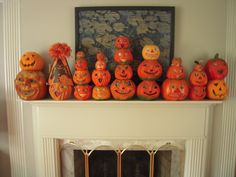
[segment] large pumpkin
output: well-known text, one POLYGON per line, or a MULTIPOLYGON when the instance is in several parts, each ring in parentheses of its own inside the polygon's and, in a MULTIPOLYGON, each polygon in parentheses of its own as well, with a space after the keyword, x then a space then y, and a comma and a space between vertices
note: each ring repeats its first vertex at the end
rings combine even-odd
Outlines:
POLYGON ((191 86, 189 92, 189 98, 192 100, 203 100, 206 96, 206 86, 191 86))
POLYGON ((18 95, 21 99, 26 100, 35 100, 44 98, 47 92, 46 84, 46 80, 45 76, 42 72, 38 71, 22 71, 18 73, 15 80, 15 88, 18 95))
POLYGON ((123 65, 120 64, 116 66, 115 71, 115 78, 117 79, 124 80, 131 79, 133 75, 133 71, 131 66, 127 64, 123 64, 123 65))
POLYGON ((138 85, 137 90, 137 95, 140 99, 147 100, 153 100, 158 98, 160 94, 160 88, 156 81, 152 81, 146 80, 144 81, 143 81, 138 85))
POLYGON ((227 76, 228 72, 228 66, 225 60, 221 59, 218 54, 216 54, 214 59, 209 59, 205 67, 205 70, 210 81, 211 80, 221 80, 225 78, 227 76))
POLYGON ((43 69, 44 67, 44 61, 43 59, 38 53, 34 52, 28 52, 24 53, 21 57, 20 62, 20 67, 22 70, 29 71, 39 71, 43 69))
POLYGON ((97 86, 95 86, 94 88, 93 86, 92 97, 93 98, 96 100, 106 100, 110 98, 111 96, 110 90, 108 86, 103 87, 97 86))
POLYGON ((110 87, 113 98, 117 100, 125 100, 130 99, 135 95, 136 87, 133 81, 131 80, 121 80, 118 79, 114 80, 110 87))
POLYGON ((212 80, 208 82, 207 89, 207 96, 209 99, 218 100, 222 100, 226 98, 228 93, 228 88, 224 80, 212 80))
POLYGON ((158 46, 156 45, 145 45, 142 50, 142 55, 145 60, 157 60, 159 58, 160 54, 160 50, 158 46))
POLYGON ((204 70, 203 71, 203 67, 200 63, 196 62, 195 62, 193 71, 190 74, 190 79, 189 77, 190 83, 191 85, 196 86, 204 86, 206 85, 208 80, 207 77, 207 76, 204 70))
POLYGON ((189 92, 189 88, 187 82, 185 80, 167 79, 163 82, 162 87, 162 95, 164 99, 169 100, 175 101, 178 100, 183 100, 187 98, 189 92))
POLYGON ((133 61, 133 56, 130 50, 129 49, 125 49, 121 48, 123 49, 119 49, 115 51, 114 58, 115 62, 122 64, 123 63, 129 63, 133 61))
POLYGON ((171 66, 168 67, 167 72, 166 74, 167 78, 172 79, 182 79, 184 78, 186 74, 183 66, 182 65, 182 59, 180 58, 174 58, 173 57, 171 66))
POLYGON ((97 86, 107 86, 109 84, 111 77, 111 76, 108 70, 94 70, 92 73, 92 79, 93 83, 97 86))
POLYGON ((157 60, 145 60, 143 61, 139 64, 137 72, 139 77, 141 78, 139 79, 146 80, 155 80, 159 78, 161 76, 162 72, 162 67, 157 60))
POLYGON ((120 36, 116 37, 115 43, 115 47, 120 49, 121 48, 129 48, 130 46, 129 38, 125 36, 120 36))
POLYGON ((91 77, 89 71, 87 70, 79 70, 75 71, 75 72, 73 76, 73 80, 75 84, 77 84, 82 85, 87 84, 91 81, 91 77))
POLYGON ((87 100, 91 98, 92 94, 92 86, 88 85, 77 85, 79 86, 75 86, 74 89, 74 97, 78 100, 87 100))

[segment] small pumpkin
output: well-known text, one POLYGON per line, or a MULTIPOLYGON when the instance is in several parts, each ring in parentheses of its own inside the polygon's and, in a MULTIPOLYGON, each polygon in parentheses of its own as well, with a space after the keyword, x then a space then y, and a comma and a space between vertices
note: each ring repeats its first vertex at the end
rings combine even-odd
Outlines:
POLYGON ((139 64, 137 72, 139 77, 141 78, 139 79, 146 80, 154 80, 158 79, 161 75, 163 70, 162 67, 157 60, 145 60, 143 61, 139 64))
POLYGON ((101 87, 99 86, 95 86, 94 88, 93 86, 92 97, 96 100, 106 100, 110 98, 111 96, 110 90, 108 86, 101 87))
POLYGON ((194 65, 194 69, 193 70, 190 74, 190 78, 189 78, 191 85, 196 86, 204 86, 206 85, 208 80, 207 77, 207 76, 204 70, 203 71, 203 66, 198 62, 196 61, 194 65))
POLYGON ((183 80, 171 79, 167 79, 163 82, 162 87, 162 95, 164 99, 169 100, 175 101, 179 100, 183 100, 187 98, 189 92, 189 88, 187 83, 186 81, 182 79, 183 80))
POLYGON ((91 81, 91 77, 89 71, 87 70, 79 70, 75 71, 75 72, 73 76, 73 80, 75 84, 83 85, 87 84, 91 81))
POLYGON ((98 52, 96 55, 96 60, 101 61, 99 60, 105 61, 106 59, 106 57, 103 52, 98 52))
POLYGON ((105 70, 106 68, 106 62, 103 60, 98 60, 97 62, 96 60, 95 66, 96 70, 105 70))
POLYGON ((97 86, 107 86, 109 84, 111 77, 111 76, 108 70, 94 70, 92 73, 92 79, 93 83, 97 86))
POLYGON ((77 59, 75 62, 74 67, 75 65, 75 70, 84 70, 88 69, 88 61, 85 59, 77 59))
POLYGON ((76 54, 76 58, 79 59, 81 59, 85 58, 85 53, 82 51, 78 51, 76 54))
POLYGON ((203 100, 206 96, 206 86, 191 86, 189 92, 189 98, 192 100, 203 100))
POLYGON ((120 64, 116 66, 115 71, 115 77, 116 79, 125 80, 131 79, 133 75, 133 71, 131 66, 127 64, 122 65, 120 64))
POLYGON ((183 79, 185 77, 186 73, 183 66, 182 65, 182 59, 180 58, 174 58, 173 57, 171 66, 168 67, 166 74, 167 78, 172 79, 183 79))
POLYGON ((205 70, 210 81, 211 80, 221 80, 225 78, 227 76, 228 72, 228 65, 225 60, 224 60, 220 58, 219 59, 219 54, 216 54, 214 58, 215 59, 209 59, 205 67, 205 70))
POLYGON ((75 86, 74 89, 74 97, 78 100, 87 100, 91 98, 92 94, 92 86, 88 85, 77 85, 79 86, 75 86))
POLYGON ((121 80, 117 79, 113 81, 110 88, 111 90, 112 95, 114 99, 119 100, 125 100, 130 99, 135 95, 136 87, 133 81, 131 80, 121 80))
POLYGON ((145 45, 142 50, 142 55, 145 61, 146 60, 157 60, 159 58, 160 54, 160 50, 158 46, 156 45, 145 45))
POLYGON ((20 66, 21 70, 28 71, 38 71, 43 70, 44 66, 44 61, 43 59, 38 53, 34 52, 28 52, 24 53, 21 57, 20 62, 20 66))
POLYGON ((144 81, 143 81, 138 85, 137 90, 137 95, 140 99, 147 100, 153 100, 158 98, 160 94, 160 88, 156 81, 152 81, 146 80, 144 81))
POLYGON ((46 83, 46 78, 44 74, 42 72, 38 71, 25 71, 23 70, 17 74, 15 81, 15 87, 17 94, 21 99, 26 100, 36 100, 44 98, 47 92, 46 83))
POLYGON ((207 89, 207 96, 209 99, 216 100, 222 100, 226 98, 228 94, 228 88, 224 80, 211 80, 208 82, 207 89))
POLYGON ((122 48, 123 49, 119 49, 115 51, 114 58, 115 62, 122 64, 123 63, 129 63, 133 61, 133 56, 131 52, 131 50, 122 48))
POLYGON ((125 36, 120 36, 116 37, 115 43, 115 47, 120 49, 123 48, 129 48, 130 46, 129 38, 125 36))

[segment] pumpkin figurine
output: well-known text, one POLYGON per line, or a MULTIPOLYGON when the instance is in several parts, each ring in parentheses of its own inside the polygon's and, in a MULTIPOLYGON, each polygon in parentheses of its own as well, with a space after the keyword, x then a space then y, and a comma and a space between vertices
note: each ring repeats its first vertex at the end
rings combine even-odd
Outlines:
POLYGON ((146 60, 157 60, 160 56, 160 50, 158 46, 156 45, 145 45, 142 50, 142 55, 145 61, 146 60))
POLYGON ((173 58, 172 61, 171 66, 168 67, 166 74, 167 78, 172 79, 184 79, 186 75, 186 73, 183 66, 182 65, 182 59, 180 58, 173 58))
POLYGON ((216 100, 222 100, 226 98, 228 94, 228 88, 224 80, 210 80, 207 85, 207 96, 209 99, 216 100))
POLYGON ((163 71, 162 67, 157 60, 145 60, 143 61, 139 64, 137 72, 140 79, 145 80, 157 80, 161 76, 163 71))
POLYGON ((120 64, 116 66, 115 71, 115 77, 116 79, 125 80, 131 79, 133 75, 133 71, 131 66, 127 64, 120 64))
POLYGON ((92 98, 94 98, 96 100, 105 100, 110 99, 111 96, 110 89, 108 86, 101 86, 103 87, 98 86, 94 86, 92 92, 92 98))
POLYGON ((143 81, 138 85, 137 90, 137 95, 140 99, 145 100, 153 100, 158 98, 160 94, 160 88, 158 84, 157 83, 157 82, 150 80, 145 80, 143 81))
POLYGON ((81 70, 87 70, 88 68, 88 62, 86 58, 85 59, 85 55, 83 51, 78 51, 76 54, 76 58, 77 56, 74 66, 75 66, 75 70, 78 70, 76 71, 81 70))
POLYGON ((206 90, 206 86, 191 86, 189 90, 189 98, 192 100, 202 100, 206 97, 207 93, 206 90))
POLYGON ((43 59, 38 53, 30 51, 31 52, 27 52, 22 55, 20 61, 20 66, 21 70, 26 71, 39 71, 43 70, 45 64, 43 59))
POLYGON ((124 48, 126 49, 130 47, 130 42, 128 37, 124 36, 119 36, 117 37, 116 38, 115 43, 115 47, 119 49, 124 48))
POLYGON ((87 100, 91 98, 92 94, 92 86, 88 85, 78 85, 74 87, 74 97, 78 100, 87 100))
POLYGON ((63 43, 55 43, 50 47, 49 52, 50 57, 53 59, 53 64, 50 70, 49 79, 48 78, 49 88, 49 92, 51 96, 54 100, 62 100, 69 99, 72 93, 73 88, 73 84, 72 77, 69 66, 68 67, 67 59, 70 55, 71 51, 71 49, 67 44, 63 43))
POLYGON ((121 63, 125 64, 129 63, 133 61, 133 57, 132 53, 130 49, 126 49, 122 48, 123 49, 118 49, 115 51, 114 58, 115 62, 119 64, 123 64, 121 63))

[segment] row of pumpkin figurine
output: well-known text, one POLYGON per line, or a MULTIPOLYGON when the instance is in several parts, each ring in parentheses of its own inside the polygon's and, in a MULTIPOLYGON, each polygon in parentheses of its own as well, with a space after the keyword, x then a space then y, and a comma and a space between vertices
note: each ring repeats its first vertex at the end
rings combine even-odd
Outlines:
MULTIPOLYGON (((95 69, 90 76, 88 69, 88 64, 84 52, 78 51, 76 55, 75 67, 76 71, 72 76, 66 59, 70 56, 71 50, 67 44, 63 43, 55 43, 49 50, 49 55, 54 61, 48 79, 49 93, 53 100, 62 100, 69 99, 74 91, 74 97, 79 100, 88 100, 92 98, 96 100, 106 100, 112 97, 117 100, 125 100, 132 99, 136 95, 143 100, 155 100, 161 96, 166 100, 184 100, 188 98, 192 100, 202 100, 206 98, 216 100, 222 100, 227 97, 228 89, 224 79, 227 75, 228 71, 227 63, 216 55, 214 59, 209 59, 204 68, 200 63, 195 62, 193 70, 190 74, 188 83, 185 78, 186 74, 179 58, 173 58, 171 63, 166 72, 166 78, 162 84, 161 89, 156 81, 162 74, 162 67, 158 61, 160 54, 160 50, 158 46, 154 45, 145 45, 142 51, 143 60, 138 67, 137 73, 142 82, 136 87, 132 79, 133 73, 132 68, 129 64, 133 60, 131 52, 127 43, 128 38, 124 37, 117 37, 115 44, 116 49, 114 59, 117 63, 115 70, 115 79, 109 87, 111 77, 110 73, 106 68, 106 58, 104 54, 100 52, 96 55, 95 69), (88 85, 92 80, 95 86, 88 85)), ((27 52, 20 58, 20 64, 21 70, 17 75, 15 81, 16 92, 21 99, 28 100, 32 100, 43 99, 47 93, 46 78, 42 71, 44 66, 44 62, 41 56, 35 52, 27 52)))

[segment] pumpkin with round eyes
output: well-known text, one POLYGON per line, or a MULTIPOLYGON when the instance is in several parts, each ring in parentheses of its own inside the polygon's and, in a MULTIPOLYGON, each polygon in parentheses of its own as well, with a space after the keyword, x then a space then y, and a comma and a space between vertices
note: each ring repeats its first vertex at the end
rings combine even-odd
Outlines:
POLYGON ((187 82, 185 80, 167 79, 163 82, 162 87, 162 95, 164 99, 169 100, 175 101, 179 100, 183 100, 187 98, 189 92, 189 88, 187 82))
POLYGON ((115 71, 115 78, 117 79, 124 80, 131 79, 133 75, 133 71, 131 66, 126 64, 122 65, 120 65, 120 64, 116 66, 115 71))
POLYGON ((189 92, 189 98, 192 100, 203 100, 206 96, 206 86, 191 86, 189 92))
POLYGON ((114 58, 115 62, 122 64, 123 62, 123 64, 125 63, 129 63, 133 61, 133 56, 130 50, 129 49, 125 49, 121 48, 123 49, 119 49, 115 51, 114 58))
POLYGON ((136 87, 133 81, 131 80, 121 80, 117 79, 112 82, 114 83, 112 83, 110 88, 113 98, 117 100, 125 100, 130 99, 135 95, 136 87))
POLYGON ((96 70, 105 70, 106 68, 106 62, 103 60, 98 60, 97 62, 96 60, 95 66, 96 70))
POLYGON ((137 90, 137 95, 140 99, 145 100, 153 100, 158 98, 160 94, 160 88, 156 81, 144 80, 146 81, 143 81, 138 85, 137 90))
POLYGON ((158 46, 156 45, 145 45, 142 50, 142 55, 145 61, 146 60, 157 60, 159 58, 160 54, 160 50, 158 46))
POLYGON ((184 68, 181 64, 182 64, 182 59, 180 58, 174 58, 173 57, 171 66, 168 67, 167 72, 166 74, 167 78, 172 79, 182 79, 184 78, 186 74, 184 68))
POLYGON ((227 76, 228 72, 228 66, 225 60, 221 59, 218 54, 216 54, 214 59, 209 59, 205 67, 205 70, 210 81, 211 80, 219 80, 223 79, 227 76))
POLYGON ((206 73, 204 72, 203 67, 199 62, 195 61, 194 68, 192 72, 190 74, 190 78, 189 78, 191 85, 196 86, 204 86, 206 85, 208 80, 207 77, 206 73))
POLYGON ((123 48, 129 48, 130 46, 129 38, 125 36, 120 36, 116 37, 115 43, 115 47, 120 49, 123 48))
POLYGON ((78 100, 87 100, 91 98, 92 94, 92 86, 88 85, 77 85, 79 86, 75 86, 74 89, 74 97, 78 100))
POLYGON ((226 98, 228 94, 228 88, 224 80, 211 80, 208 82, 207 89, 207 96, 209 99, 216 100, 222 100, 226 98))
POLYGON ((92 79, 93 83, 97 86, 107 86, 109 84, 111 77, 111 76, 108 70, 94 70, 92 73, 92 79))
POLYGON ((109 87, 105 86, 106 87, 95 86, 93 89, 92 93, 92 97, 96 100, 106 100, 110 98, 111 96, 110 90, 109 87))
POLYGON ((139 64, 137 72, 139 77, 141 78, 139 79, 146 80, 155 80, 159 78, 161 76, 162 72, 162 67, 157 60, 145 60, 143 61, 139 64))
POLYGON ((26 100, 36 100, 44 98, 47 92, 46 83, 46 78, 44 74, 42 72, 38 71, 22 71, 18 73, 15 80, 15 87, 17 94, 21 99, 26 100))
POLYGON ((27 52, 23 54, 20 60, 20 68, 25 71, 38 71, 43 70, 44 66, 44 61, 43 59, 38 53, 34 52, 27 52))
POLYGON ((75 72, 73 76, 73 80, 75 84, 83 85, 87 84, 91 81, 91 77, 89 71, 87 70, 79 70, 75 71, 75 72))

